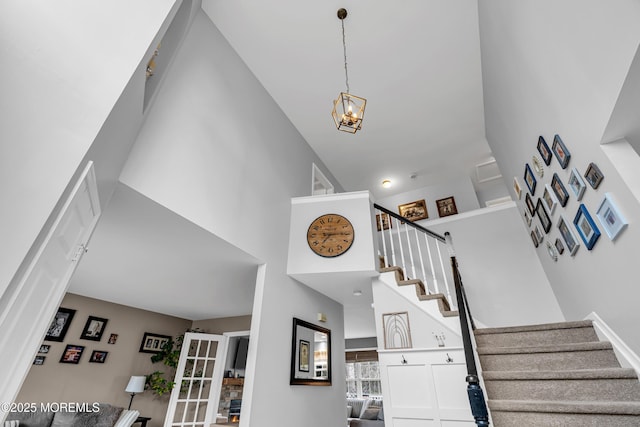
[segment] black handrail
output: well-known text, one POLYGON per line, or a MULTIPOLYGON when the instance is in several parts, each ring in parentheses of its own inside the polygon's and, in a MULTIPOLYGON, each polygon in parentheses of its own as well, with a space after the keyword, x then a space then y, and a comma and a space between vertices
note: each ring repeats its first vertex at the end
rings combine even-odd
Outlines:
POLYGON ((383 207, 379 205, 374 203, 373 207, 387 214, 396 219, 405 223, 412 227, 417 229, 442 242, 445 243, 446 241, 445 237, 440 235, 412 222, 406 218, 403 217, 398 214, 383 207))

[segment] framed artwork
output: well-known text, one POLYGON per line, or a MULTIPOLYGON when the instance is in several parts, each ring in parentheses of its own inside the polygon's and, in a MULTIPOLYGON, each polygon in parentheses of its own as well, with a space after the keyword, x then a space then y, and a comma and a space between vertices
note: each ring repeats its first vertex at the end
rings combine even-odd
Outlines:
POLYGON ((386 213, 382 213, 380 214, 376 214, 376 219, 377 231, 386 230, 390 229, 393 226, 390 215, 386 213))
POLYGON ((33 364, 34 365, 43 365, 45 361, 46 357, 47 356, 35 356, 35 358, 33 364))
POLYGON ((89 316, 80 337, 82 339, 90 340, 95 341, 100 341, 106 327, 108 319, 93 316, 89 316))
POLYGON ((528 209, 524 209, 523 211, 523 215, 526 223, 529 228, 531 225, 532 220, 531 216, 527 210, 528 209))
POLYGON ((565 207, 569 198, 569 195, 563 184, 560 179, 556 172, 554 174, 552 180, 551 187, 558 201, 562 207, 565 207))
POLYGON ((298 370, 304 372, 309 372, 310 354, 310 342, 305 340, 299 340, 299 365, 298 370))
POLYGON ((92 363, 105 363, 108 354, 109 353, 105 351, 93 350, 89 362, 92 363))
POLYGON ((533 230, 537 239, 538 243, 542 243, 544 239, 544 235, 538 226, 536 225, 533 230))
POLYGON ((401 216, 413 222, 414 221, 420 220, 428 218, 428 214, 425 199, 412 202, 401 205, 398 206, 400 216, 401 216))
POLYGON ((386 313, 382 315, 383 324, 384 348, 387 349, 401 349, 412 348, 412 344, 408 313, 409 312, 404 312, 386 313))
POLYGON ((549 166, 551 162, 552 157, 552 153, 545 140, 543 136, 539 136, 538 140, 537 149, 546 165, 549 166))
POLYGON ((451 196, 446 198, 437 200, 436 201, 439 217, 444 217, 456 214, 458 213, 454 198, 455 197, 451 196))
POLYGON ((525 195, 525 203, 529 212, 532 217, 535 215, 535 206, 528 192, 525 195))
POLYGON ((50 349, 50 345, 42 344, 39 349, 38 352, 40 354, 45 354, 49 353, 50 349))
POLYGON ((557 226, 560 232, 562 238, 570 254, 574 256, 579 246, 578 242, 571 230, 569 226, 569 222, 562 216, 560 216, 557 226))
POLYGON ((588 250, 591 250, 600 236, 600 232, 584 204, 580 204, 574 220, 574 224, 579 234, 588 250))
POLYGON ((70 344, 66 346, 59 363, 78 364, 83 353, 85 348, 84 346, 74 345, 70 344))
POLYGON ((163 347, 171 340, 171 336, 162 335, 153 333, 145 332, 141 343, 139 352, 148 353, 156 353, 160 352, 163 347))
POLYGON ((560 238, 556 238, 555 242, 555 246, 558 253, 559 254, 563 254, 564 250, 564 246, 560 238))
POLYGON ((584 175, 585 179, 590 185, 593 189, 597 189, 604 177, 602 173, 596 164, 592 162, 589 165, 584 175))
POLYGON ((558 201, 551 187, 546 183, 545 186, 542 197, 546 208, 548 209, 550 215, 553 214, 558 203, 558 201))
POLYGON ((572 168, 570 174, 568 183, 570 187, 576 196, 577 200, 580 201, 585 193, 586 185, 576 168, 572 168))
POLYGON ((536 248, 540 245, 539 244, 535 231, 532 230, 530 234, 531 238, 533 243, 536 248))
POLYGON ((112 333, 109 338, 108 340, 108 344, 114 344, 116 343, 118 338, 118 334, 114 334, 112 333))
POLYGON ((540 222, 545 232, 545 233, 549 233, 551 228, 552 224, 551 220, 544 206, 544 204, 541 198, 539 198, 536 205, 536 213, 540 222))
POLYGON ((532 164, 533 170, 540 179, 544 176, 544 168, 541 161, 537 156, 533 156, 532 159, 532 164))
POLYGON ((559 135, 555 134, 552 146, 552 150, 559 162, 561 167, 565 170, 569 162, 571 156, 569 152, 561 139, 559 135))
POLYGON ((45 340, 59 342, 63 342, 72 320, 75 314, 76 310, 69 309, 60 307, 57 312, 52 321, 45 337, 45 340))
POLYGON ((605 196, 597 210, 596 215, 603 228, 611 240, 615 240, 620 233, 625 229, 628 223, 615 204, 612 195, 609 193, 605 193, 605 196))
POLYGON ((535 192, 537 182, 531 168, 528 163, 525 166, 524 179, 527 186, 531 195, 533 196, 535 192))
POLYGON ((522 191, 521 186, 517 178, 518 177, 514 177, 513 185, 515 194, 518 199, 522 199, 521 198, 522 191))

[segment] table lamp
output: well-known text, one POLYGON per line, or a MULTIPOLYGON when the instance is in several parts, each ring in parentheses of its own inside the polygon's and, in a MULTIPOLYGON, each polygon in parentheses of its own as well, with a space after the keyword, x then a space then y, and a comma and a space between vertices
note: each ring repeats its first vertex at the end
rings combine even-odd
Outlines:
POLYGON ((146 376, 131 376, 128 384, 126 387, 125 391, 131 394, 131 398, 130 400, 128 409, 130 410, 133 399, 135 394, 144 392, 145 385, 146 381, 146 376))

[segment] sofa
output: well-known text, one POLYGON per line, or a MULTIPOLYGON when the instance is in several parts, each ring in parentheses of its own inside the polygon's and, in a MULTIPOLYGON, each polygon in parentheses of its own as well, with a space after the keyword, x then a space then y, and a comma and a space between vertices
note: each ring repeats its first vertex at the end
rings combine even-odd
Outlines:
POLYGON ((113 406, 109 404, 100 403, 98 404, 89 404, 84 407, 81 404, 77 411, 59 410, 61 405, 53 404, 46 407, 47 404, 32 404, 19 412, 9 412, 3 427, 129 427, 135 422, 139 415, 139 411, 135 410, 126 410, 121 407, 113 406))
POLYGON ((349 427, 385 427, 382 400, 366 398, 347 398, 347 419, 349 427))

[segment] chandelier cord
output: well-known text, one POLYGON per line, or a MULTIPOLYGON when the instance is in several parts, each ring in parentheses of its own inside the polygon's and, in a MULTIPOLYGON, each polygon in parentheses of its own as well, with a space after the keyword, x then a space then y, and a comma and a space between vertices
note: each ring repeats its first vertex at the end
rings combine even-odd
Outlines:
POLYGON ((350 93, 349 84, 348 73, 347 64, 346 43, 344 25, 344 19, 345 18, 341 19, 342 29, 342 37, 343 45, 344 59, 345 75, 346 87, 347 93, 350 93))

